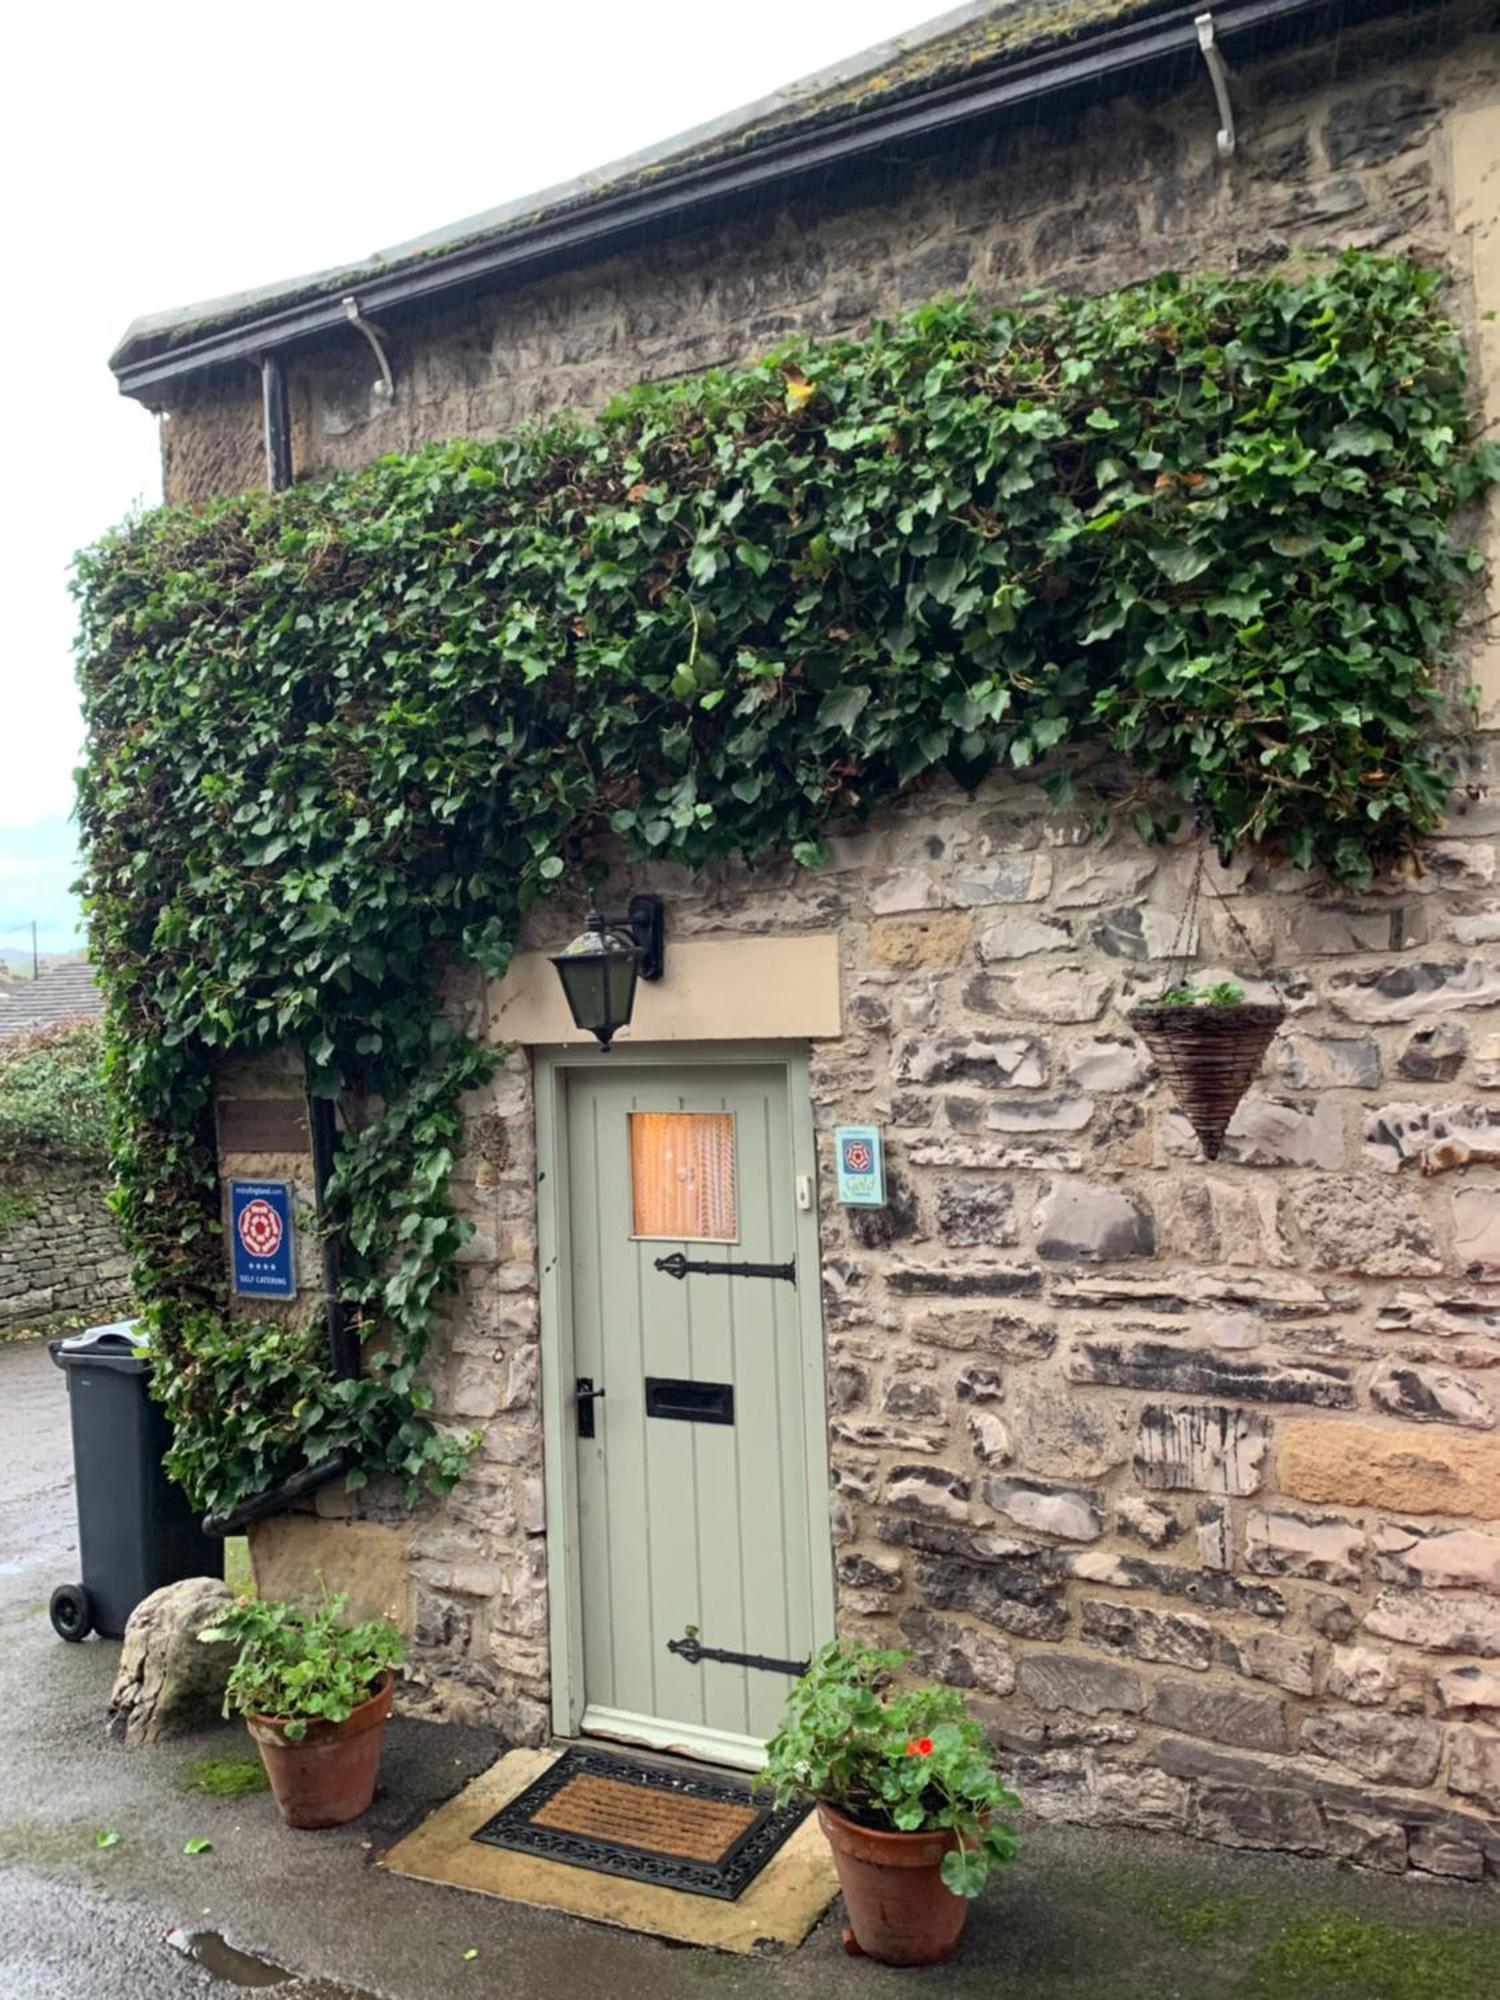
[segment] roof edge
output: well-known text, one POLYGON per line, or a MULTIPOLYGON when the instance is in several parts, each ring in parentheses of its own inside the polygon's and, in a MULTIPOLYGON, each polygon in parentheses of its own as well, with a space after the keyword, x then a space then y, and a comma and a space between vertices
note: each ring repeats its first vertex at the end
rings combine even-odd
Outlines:
MULTIPOLYGON (((857 79, 900 43, 888 43, 660 147, 631 156, 614 170, 636 178, 600 189, 596 175, 472 218, 474 235, 463 222, 368 261, 133 323, 109 361, 122 394, 155 404, 166 386, 225 363, 252 360, 349 324, 351 298, 369 319, 564 257, 596 257, 633 231, 710 210, 719 202, 1056 94, 1198 55, 1198 14, 1210 10, 1219 44, 1271 42, 1292 24, 1343 26, 1398 8, 1405 0, 1224 0, 1159 9, 1142 0, 1142 12, 1110 19, 1082 35, 908 89, 834 117, 748 134, 744 145, 697 160, 683 145, 713 136, 730 137, 766 108, 786 105, 827 76, 857 79), (184 315, 216 315, 217 324, 184 315)), ((925 25, 946 35, 988 9, 971 3, 925 25)), ((1214 104, 1205 72, 1206 117, 1214 104)))

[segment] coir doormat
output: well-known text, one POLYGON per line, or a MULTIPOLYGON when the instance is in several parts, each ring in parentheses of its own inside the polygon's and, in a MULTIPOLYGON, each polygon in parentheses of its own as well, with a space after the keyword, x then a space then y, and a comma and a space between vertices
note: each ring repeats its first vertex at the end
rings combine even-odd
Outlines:
POLYGON ((574 1747, 470 1836, 475 1841, 555 1862, 692 1894, 731 1901, 736 1900, 802 1823, 809 1809, 805 1801, 778 1810, 753 1797, 743 1783, 574 1747))

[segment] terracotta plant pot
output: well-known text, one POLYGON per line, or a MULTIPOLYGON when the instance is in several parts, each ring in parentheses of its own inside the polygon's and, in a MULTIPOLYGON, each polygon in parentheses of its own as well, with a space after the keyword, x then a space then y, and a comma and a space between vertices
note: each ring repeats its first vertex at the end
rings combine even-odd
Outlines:
POLYGON ((952 1831, 906 1833, 865 1829, 820 1801, 817 1814, 832 1849, 849 1920, 846 1942, 871 1959, 893 1966, 919 1966, 943 1963, 956 1951, 968 1914, 970 1901, 949 1891, 940 1879, 943 1858, 957 1843, 952 1831))
POLYGON ((299 1829, 322 1829, 345 1824, 365 1812, 372 1801, 384 1735, 393 1702, 394 1675, 387 1670, 376 1691, 340 1724, 312 1721, 299 1742, 287 1739, 284 1720, 259 1716, 247 1717, 247 1727, 259 1750, 278 1807, 286 1824, 299 1829))

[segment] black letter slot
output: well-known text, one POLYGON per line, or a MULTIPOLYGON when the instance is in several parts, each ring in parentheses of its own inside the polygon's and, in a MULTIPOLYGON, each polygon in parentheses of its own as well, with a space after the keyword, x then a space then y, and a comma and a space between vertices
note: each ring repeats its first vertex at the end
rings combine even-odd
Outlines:
POLYGON ((668 1378, 646 1377, 645 1382, 647 1416, 681 1421, 733 1425, 734 1420, 734 1390, 732 1384, 668 1378))

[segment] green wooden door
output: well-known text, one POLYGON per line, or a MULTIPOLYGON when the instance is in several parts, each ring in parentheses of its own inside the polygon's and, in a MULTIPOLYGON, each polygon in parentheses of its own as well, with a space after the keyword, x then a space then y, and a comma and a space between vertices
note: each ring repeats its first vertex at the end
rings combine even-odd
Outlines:
MULTIPOLYGON (((594 1435, 577 1437, 585 1730, 745 1764, 774 1726, 789 1683, 787 1676, 724 1663, 690 1663, 668 1651, 668 1641, 695 1627, 704 1646, 789 1660, 805 1660, 817 1641, 815 1563, 828 1564, 828 1546, 811 1547, 807 1396, 815 1387, 804 1364, 797 1288, 783 1280, 693 1273, 679 1279, 655 1269, 657 1258, 772 1263, 796 1259, 796 1191, 784 1069, 731 1066, 578 1068, 567 1084, 570 1288, 576 1371, 605 1393, 592 1404, 594 1435)), ((816 1270, 798 1270, 799 1285, 817 1285, 816 1270)))

